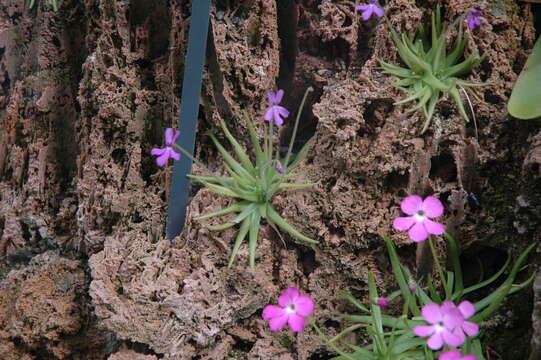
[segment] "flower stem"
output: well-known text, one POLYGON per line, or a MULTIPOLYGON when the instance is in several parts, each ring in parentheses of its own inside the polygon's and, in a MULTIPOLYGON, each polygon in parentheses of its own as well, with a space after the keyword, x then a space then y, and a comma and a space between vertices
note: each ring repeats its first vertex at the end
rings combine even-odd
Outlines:
POLYGON ((272 142, 273 133, 273 128, 274 118, 271 118, 271 120, 269 122, 268 144, 268 150, 269 160, 268 158, 269 163, 272 162, 272 156, 273 150, 272 152, 273 146, 272 147, 273 141, 272 142))
POLYGON ((212 174, 213 174, 213 171, 212 171, 204 164, 200 161, 194 157, 186 150, 182 147, 175 143, 174 145, 176 149, 177 149, 186 156, 199 166, 203 168, 206 171, 212 174))
POLYGON ((445 291, 446 299, 450 299, 451 297, 451 293, 449 288, 442 268, 436 250, 432 241, 432 237, 430 236, 428 242, 429 240, 429 245, 433 256, 434 262, 443 285, 445 291))
POLYGON ((291 138, 290 139, 290 143, 288 149, 288 150, 284 164, 284 167, 287 169, 289 165, 289 159, 291 155, 293 146, 297 131, 298 127, 299 120, 306 100, 307 96, 309 92, 313 91, 313 87, 308 87, 304 95, 299 108, 296 118, 291 138))

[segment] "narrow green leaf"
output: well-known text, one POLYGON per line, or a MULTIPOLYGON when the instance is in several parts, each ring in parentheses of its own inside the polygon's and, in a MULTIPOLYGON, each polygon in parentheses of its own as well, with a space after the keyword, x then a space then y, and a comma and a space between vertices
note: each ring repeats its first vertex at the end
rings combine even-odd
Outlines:
MULTIPOLYGON (((489 306, 481 312, 476 314, 469 320, 478 323, 484 320, 488 316, 494 312, 501 304, 504 299, 512 288, 513 282, 517 274, 523 263, 526 259, 531 250, 537 246, 537 244, 533 243, 520 255, 513 267, 510 273, 505 281, 494 293, 490 295, 484 299, 490 298, 489 306)), ((476 311, 479 311, 481 304, 483 300, 475 304, 476 311)))
POLYGON ((380 341, 378 341, 380 349, 385 352, 386 348, 386 344, 383 335, 383 327, 381 309, 375 302, 379 297, 373 275, 371 271, 368 272, 368 282, 369 288, 370 306, 372 321, 372 323, 377 333, 376 338, 380 341))
POLYGON ((278 185, 278 190, 287 189, 303 189, 315 186, 318 183, 308 183, 304 184, 290 183, 282 183, 278 185))
POLYGON ((454 238, 449 234, 445 231, 444 235, 448 241, 449 244, 450 256, 453 267, 455 278, 455 285, 453 291, 453 295, 452 300, 456 295, 460 299, 464 293, 463 280, 463 276, 460 261, 460 251, 456 242, 454 238))
POLYGON ((249 236, 249 261, 252 272, 255 271, 255 254, 257 246, 258 237, 258 233, 261 225, 260 224, 261 216, 257 210, 251 213, 250 223, 249 236))
POLYGON ((249 203, 248 205, 244 206, 243 207, 241 211, 231 222, 235 223, 239 223, 250 216, 255 211, 257 211, 257 204, 255 203, 249 203))
POLYGON ((223 119, 220 116, 220 123, 223 131, 225 135, 233 147, 233 148, 243 167, 248 171, 254 174, 254 167, 251 161, 245 151, 245 150, 238 142, 230 132, 223 119))
POLYGON ((312 145, 315 140, 315 136, 314 136, 307 141, 291 162, 287 167, 287 171, 286 172, 288 173, 294 169, 301 161, 305 159, 312 145))
POLYGON ((249 230, 250 222, 250 221, 247 217, 242 223, 236 238, 235 242, 230 258, 229 262, 228 267, 231 267, 238 252, 240 247, 246 236, 249 230))
POLYGON ((298 239, 310 243, 315 244, 319 243, 317 241, 307 237, 299 232, 284 220, 273 208, 270 204, 267 207, 267 218, 289 234, 298 239))
POLYGON ((505 264, 498 270, 499 271, 489 278, 477 284, 471 286, 463 290, 462 294, 456 290, 455 289, 455 294, 453 294, 452 300, 454 301, 458 301, 462 298, 461 297, 467 294, 484 287, 490 284, 500 277, 510 264, 511 259, 508 255, 505 264))
POLYGON ((255 178, 238 162, 234 159, 220 143, 212 133, 209 133, 209 135, 218 150, 223 157, 225 161, 233 170, 237 172, 240 176, 248 178, 250 181, 255 182, 255 178))
POLYGON ((213 225, 208 225, 206 226, 209 230, 214 231, 219 231, 227 229, 232 227, 236 225, 237 224, 232 222, 228 222, 220 225, 211 226, 213 225))
POLYGON ((225 215, 234 212, 238 212, 242 209, 241 203, 236 203, 224 209, 219 210, 215 212, 204 215, 197 217, 194 218, 194 220, 201 221, 199 220, 204 220, 212 217, 225 215))
POLYGON ((365 313, 370 313, 370 311, 362 304, 350 293, 346 291, 341 290, 337 290, 337 293, 348 300, 354 305, 362 311, 367 312, 365 313))

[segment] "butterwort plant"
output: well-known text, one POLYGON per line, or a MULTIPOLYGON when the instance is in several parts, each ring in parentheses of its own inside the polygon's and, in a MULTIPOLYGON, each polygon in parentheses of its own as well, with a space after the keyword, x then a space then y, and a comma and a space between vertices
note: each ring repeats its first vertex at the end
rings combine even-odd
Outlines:
MULTIPOLYGON (((459 90, 462 89, 474 97, 479 98, 470 88, 485 85, 481 83, 473 83, 459 78, 469 73, 483 61, 486 55, 480 56, 475 45, 471 54, 461 62, 468 39, 463 30, 463 15, 448 28, 453 29, 459 21, 458 29, 452 50, 448 51, 446 42, 450 32, 442 25, 440 8, 438 6, 431 18, 431 29, 430 34, 422 24, 416 35, 398 34, 388 20, 387 21, 391 37, 396 46, 399 55, 405 67, 395 65, 379 60, 385 74, 397 76, 400 80, 392 84, 397 88, 405 92, 407 96, 394 104, 399 105, 411 102, 415 103, 407 112, 422 110, 425 118, 421 133, 425 132, 429 126, 439 100, 447 93, 454 100, 460 113, 465 120, 469 121, 459 90)), ((477 26, 481 23, 476 12, 469 14, 467 21, 470 28, 477 26)))
POLYGON ((525 260, 536 244, 529 246, 517 259, 512 267, 509 258, 497 273, 469 287, 464 287, 461 265, 459 260, 460 252, 455 239, 445 231, 445 225, 435 220, 444 214, 443 204, 434 196, 423 197, 413 194, 401 201, 401 209, 407 216, 398 217, 392 224, 397 231, 407 231, 412 241, 417 242, 429 241, 435 265, 440 278, 441 288, 437 287, 433 278, 429 276, 425 286, 421 286, 400 262, 393 241, 387 236, 383 236, 398 289, 385 297, 389 302, 402 303, 402 311, 400 315, 388 315, 383 312, 387 309, 378 303, 380 298, 373 273, 368 272, 369 305, 365 305, 350 293, 345 291, 339 291, 340 295, 350 301, 360 314, 350 314, 343 317, 350 325, 332 339, 327 339, 320 329, 314 326, 327 345, 340 355, 335 359, 346 360, 390 360, 407 359, 430 360, 483 360, 482 333, 481 324, 500 307, 507 296, 521 290, 533 281, 535 274, 532 274, 520 283, 515 283, 519 271, 523 269, 525 260), (453 270, 446 270, 432 243, 434 236, 443 236, 447 240, 448 254, 453 270), (370 343, 365 346, 351 344, 344 340, 345 335, 363 328, 371 339, 370 343), (502 283, 495 290, 474 303, 466 299, 471 293, 492 284, 498 280, 502 283), (501 279, 506 272, 506 279, 501 279))
POLYGON ((225 136, 231 145, 233 152, 229 153, 213 133, 208 134, 224 159, 224 168, 229 176, 205 176, 187 175, 192 179, 200 183, 217 194, 231 198, 236 201, 227 208, 195 218, 197 221, 230 214, 236 214, 233 218, 220 225, 212 226, 207 226, 208 229, 218 231, 240 225, 233 247, 228 266, 232 265, 240 248, 248 236, 249 263, 252 271, 255 267, 255 256, 262 219, 266 219, 267 223, 288 233, 293 237, 299 240, 314 244, 318 242, 305 236, 284 220, 272 204, 273 197, 277 192, 288 189, 302 189, 315 185, 288 182, 299 175, 294 171, 308 153, 312 140, 309 140, 294 157, 292 151, 302 107, 311 88, 309 88, 303 98, 295 122, 288 150, 285 159, 281 157, 278 151, 274 150, 273 142, 274 134, 273 127, 283 125, 284 121, 289 115, 289 111, 280 105, 284 94, 283 90, 268 93, 269 107, 264 114, 263 119, 267 125, 267 133, 261 145, 249 116, 245 116, 249 134, 252 143, 255 159, 251 159, 245 150, 230 132, 225 123, 221 119, 221 128, 225 136))

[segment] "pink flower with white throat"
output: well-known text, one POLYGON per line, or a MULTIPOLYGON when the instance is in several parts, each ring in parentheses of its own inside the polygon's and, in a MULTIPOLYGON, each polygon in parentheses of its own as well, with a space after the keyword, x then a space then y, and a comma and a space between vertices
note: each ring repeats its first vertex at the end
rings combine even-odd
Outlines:
POLYGON ((269 322, 270 330, 275 331, 282 330, 287 323, 293 332, 299 332, 305 329, 305 318, 311 315, 314 309, 314 303, 310 296, 306 295, 301 295, 298 289, 293 287, 291 287, 284 290, 278 299, 279 306, 273 305, 267 305, 263 310, 263 319, 269 322))
POLYGON ((396 218, 393 223, 393 227, 397 230, 402 231, 407 231, 410 238, 416 242, 421 242, 427 239, 429 234, 440 235, 446 230, 443 224, 430 220, 443 215, 443 204, 436 197, 429 196, 423 200, 419 195, 412 195, 405 198, 401 203, 401 210, 406 214, 411 216, 396 218))
POLYGON ((444 301, 441 306, 433 302, 422 307, 422 318, 431 325, 420 325, 414 327, 413 332, 416 336, 423 337, 429 337, 426 345, 433 350, 438 350, 445 344, 454 347, 459 347, 465 342, 466 336, 476 336, 479 331, 478 325, 465 319, 472 317, 475 312, 474 305, 467 301, 462 301, 458 307, 451 301, 444 301))

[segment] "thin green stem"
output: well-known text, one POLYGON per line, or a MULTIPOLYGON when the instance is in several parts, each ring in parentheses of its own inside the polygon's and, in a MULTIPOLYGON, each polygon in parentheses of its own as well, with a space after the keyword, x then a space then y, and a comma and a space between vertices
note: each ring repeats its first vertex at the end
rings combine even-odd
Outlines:
POLYGON ((194 157, 186 150, 182 147, 175 143, 174 145, 179 151, 190 159, 195 163, 196 163, 206 171, 211 174, 215 173, 214 172, 210 170, 207 166, 200 161, 194 157))
POLYGON ((272 162, 272 156, 273 150, 272 152, 273 146, 273 139, 272 141, 273 135, 273 130, 274 118, 271 118, 271 119, 269 122, 268 144, 268 152, 269 160, 268 158, 269 163, 272 162))
POLYGON ((443 285, 445 291, 446 299, 450 299, 451 297, 451 292, 448 286, 440 261, 435 248, 432 241, 432 237, 430 236, 428 240, 429 244, 438 273, 443 285))
POLYGON ((286 170, 289 165, 289 159, 291 155, 295 138, 296 138, 296 135, 300 118, 306 99, 309 92, 313 91, 313 87, 308 87, 304 95, 299 108, 295 122, 294 127, 290 141, 289 145, 288 150, 284 164, 284 166, 286 170))

